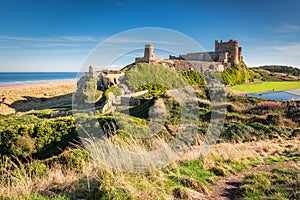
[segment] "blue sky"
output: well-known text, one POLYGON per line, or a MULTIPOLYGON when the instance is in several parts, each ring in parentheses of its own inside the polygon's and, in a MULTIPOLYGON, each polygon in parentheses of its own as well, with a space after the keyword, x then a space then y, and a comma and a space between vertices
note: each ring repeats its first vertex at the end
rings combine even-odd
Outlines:
POLYGON ((0 71, 78 71, 91 51, 102 41, 111 36, 130 29, 145 27, 157 27, 166 28, 181 32, 194 39, 208 51, 213 50, 214 46, 214 40, 221 40, 237 39, 243 48, 244 59, 249 66, 254 66, 268 64, 278 64, 300 66, 300 1, 294 0, 277 1, 273 0, 259 0, 245 1, 240 0, 200 1, 178 0, 168 1, 110 0, 102 1, 56 0, 0 0, 0 71))

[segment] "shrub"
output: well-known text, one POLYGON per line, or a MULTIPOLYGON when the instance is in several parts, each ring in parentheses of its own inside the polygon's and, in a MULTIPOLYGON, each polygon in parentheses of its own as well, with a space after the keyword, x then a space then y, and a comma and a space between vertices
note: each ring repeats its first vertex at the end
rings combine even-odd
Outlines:
POLYGON ((257 133, 255 129, 250 126, 246 125, 236 122, 229 122, 231 123, 226 123, 224 126, 224 130, 221 134, 220 137, 226 141, 228 141, 233 142, 231 141, 238 142, 244 142, 249 141, 256 140, 257 133))
POLYGON ((49 170, 49 169, 42 161, 36 160, 38 161, 33 161, 35 162, 30 163, 26 166, 28 169, 29 173, 33 176, 42 177, 47 175, 49 170))
POLYGON ((9 117, 12 123, 8 124, 4 123, 0 125, 0 154, 10 156, 14 155, 21 159, 25 159, 29 157, 40 158, 50 157, 51 156, 58 153, 67 146, 70 144, 68 143, 75 140, 79 137, 75 131, 74 121, 73 117, 65 117, 52 119, 48 119, 40 120, 35 117, 30 116, 22 116, 20 117, 9 117), (28 123, 24 123, 25 120, 28 123))
POLYGON ((18 137, 16 141, 16 149, 17 155, 21 155, 26 158, 31 156, 35 149, 35 140, 28 135, 26 135, 24 136, 18 137))
POLYGON ((187 71, 182 71, 181 74, 186 80, 187 81, 189 85, 193 86, 197 86, 206 87, 206 83, 205 80, 204 75, 198 72, 191 70, 187 71))
POLYGON ((112 92, 115 96, 119 96, 123 93, 121 93, 121 89, 116 85, 112 86, 106 90, 104 92, 103 97, 104 99, 102 100, 106 103, 108 102, 109 98, 109 93, 112 92))
POLYGON ((255 76, 255 74, 253 71, 249 70, 245 63, 244 62, 240 62, 239 64, 232 67, 227 68, 224 72, 221 73, 221 76, 224 84, 229 85, 241 84, 245 83, 249 81, 253 81, 255 76))
POLYGON ((266 121, 267 122, 271 125, 280 125, 281 123, 281 119, 280 115, 276 114, 269 114, 268 116, 267 114, 266 121))
POLYGON ((44 163, 49 166, 56 164, 54 163, 59 163, 59 164, 64 166, 68 168, 77 169, 75 170, 80 171, 87 163, 89 159, 89 156, 87 151, 83 149, 66 149, 64 152, 56 156, 54 156, 45 160, 44 163))
POLYGON ((137 90, 139 91, 148 90, 147 97, 151 97, 156 96, 154 97, 160 96, 164 94, 166 90, 166 87, 163 85, 153 83, 149 83, 149 84, 144 85, 138 88, 137 90))

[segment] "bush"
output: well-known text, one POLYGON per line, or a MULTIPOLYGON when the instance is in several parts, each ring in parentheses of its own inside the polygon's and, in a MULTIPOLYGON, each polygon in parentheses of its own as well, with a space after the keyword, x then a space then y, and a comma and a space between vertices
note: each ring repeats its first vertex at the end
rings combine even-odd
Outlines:
POLYGON ((245 63, 244 62, 240 62, 239 64, 232 67, 227 68, 224 72, 221 73, 221 76, 224 84, 229 85, 241 84, 245 83, 249 81, 254 81, 255 74, 253 71, 249 70, 245 63))
POLYGON ((40 120, 35 117, 30 116, 23 116, 21 117, 9 117, 12 123, 8 124, 4 123, 1 123, 0 130, 0 154, 10 156, 14 155, 21 159, 26 159, 30 157, 37 158, 42 158, 49 157, 53 155, 58 154, 63 149, 71 142, 79 138, 75 130, 74 121, 73 117, 65 117, 61 118, 49 119, 40 120), (24 121, 31 122, 25 124, 24 121))
POLYGON ((28 163, 30 164, 26 166, 28 171, 29 171, 32 176, 42 177, 47 175, 49 170, 49 168, 41 161, 37 161, 39 160, 35 161, 32 163, 28 163))
POLYGON ((205 79, 203 74, 201 74, 198 72, 191 70, 187 71, 182 71, 181 74, 186 80, 187 81, 189 85, 193 86, 197 86, 206 87, 206 84, 205 79))
POLYGON ((139 91, 148 90, 147 96, 149 97, 153 97, 153 96, 157 97, 163 95, 165 93, 166 89, 167 88, 163 85, 153 83, 149 83, 149 84, 144 85, 138 88, 137 90, 139 91))
POLYGON ((270 124, 268 125, 280 125, 281 123, 281 119, 280 115, 276 114, 269 114, 268 116, 267 114, 266 121, 267 122, 270 124))
POLYGON ((104 92, 103 96, 103 100, 106 104, 108 102, 109 98, 109 94, 111 91, 114 95, 115 96, 119 96, 123 93, 121 93, 121 89, 116 85, 112 86, 106 90, 104 92))
POLYGON ((220 137, 226 141, 233 142, 244 142, 256 140, 257 134, 257 132, 253 127, 236 122, 229 122, 231 123, 226 123, 224 126, 224 130, 221 134, 220 137))
POLYGON ((87 163, 89 158, 88 152, 86 150, 80 149, 74 149, 70 150, 66 149, 64 152, 56 156, 54 156, 45 160, 44 163, 49 166, 50 166, 56 163, 60 163, 59 164, 69 168, 75 169, 80 171, 87 163))

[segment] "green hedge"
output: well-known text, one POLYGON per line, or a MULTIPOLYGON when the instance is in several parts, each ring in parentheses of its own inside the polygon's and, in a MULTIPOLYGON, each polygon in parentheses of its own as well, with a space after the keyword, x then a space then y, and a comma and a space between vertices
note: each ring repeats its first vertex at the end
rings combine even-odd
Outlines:
POLYGON ((74 121, 73 117, 67 117, 52 119, 44 119, 42 120, 34 116, 24 116, 20 117, 12 117, 8 119, 0 121, 0 154, 10 156, 14 155, 21 159, 25 159, 29 157, 38 158, 45 158, 60 153, 62 149, 63 149, 76 139, 78 139, 78 136, 75 130, 74 121), (10 119, 11 123, 6 122, 10 119))

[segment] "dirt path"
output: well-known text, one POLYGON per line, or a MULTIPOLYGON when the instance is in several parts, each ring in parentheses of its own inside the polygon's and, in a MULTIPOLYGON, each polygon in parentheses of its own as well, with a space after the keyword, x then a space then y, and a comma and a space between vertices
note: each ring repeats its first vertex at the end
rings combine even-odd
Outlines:
POLYGON ((267 171, 269 171, 275 167, 293 164, 300 165, 300 162, 289 161, 289 162, 273 164, 269 165, 261 165, 257 167, 247 170, 244 171, 235 175, 225 177, 217 182, 217 184, 212 187, 211 190, 213 192, 206 197, 207 199, 216 200, 238 200, 242 199, 238 196, 239 185, 240 186, 245 176, 251 173, 267 171))

